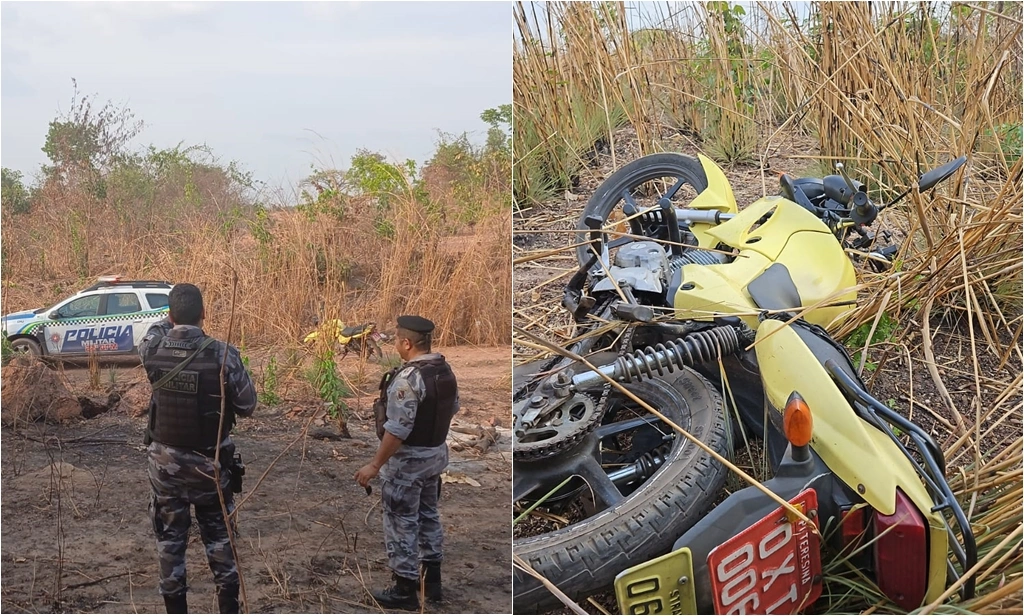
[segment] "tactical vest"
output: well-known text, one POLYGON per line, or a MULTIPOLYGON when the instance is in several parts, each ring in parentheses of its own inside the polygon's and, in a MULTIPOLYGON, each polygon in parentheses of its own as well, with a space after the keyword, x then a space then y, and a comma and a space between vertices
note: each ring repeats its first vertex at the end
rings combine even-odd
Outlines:
MULTIPOLYGON (((204 349, 182 370, 155 393, 156 407, 151 436, 153 440, 169 446, 202 451, 216 449, 221 406, 220 358, 215 344, 204 349)), ((145 365, 150 382, 155 383, 193 353, 204 340, 203 336, 182 337, 183 332, 171 330, 147 355, 145 365)), ((234 424, 234 414, 230 406, 225 411, 222 437, 227 436, 234 424)))
POLYGON ((443 356, 428 362, 414 362, 415 367, 422 377, 426 390, 424 399, 419 403, 412 431, 404 441, 405 445, 430 447, 437 446, 445 442, 449 431, 451 421, 456 409, 457 389, 456 378, 449 365, 444 361, 443 356))

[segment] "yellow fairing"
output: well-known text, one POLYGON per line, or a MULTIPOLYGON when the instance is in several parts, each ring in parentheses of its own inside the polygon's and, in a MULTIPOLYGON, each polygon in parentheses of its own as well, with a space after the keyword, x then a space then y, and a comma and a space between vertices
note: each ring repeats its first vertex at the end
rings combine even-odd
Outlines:
MULTIPOLYGON (((697 155, 707 178, 708 187, 686 206, 687 208, 705 210, 717 210, 724 213, 737 213, 737 205, 730 185, 723 171, 711 160, 701 154, 697 155)), ((698 245, 703 248, 713 248, 716 242, 707 232, 714 226, 704 223, 695 223, 690 225, 690 229, 698 241, 698 245)))
POLYGON ((319 338, 321 330, 324 332, 328 340, 332 340, 340 343, 344 345, 352 341, 352 337, 343 335, 342 332, 345 328, 345 324, 339 320, 335 319, 322 324, 321 328, 306 335, 303 341, 309 343, 319 338))
POLYGON ((895 510, 896 487, 900 488, 924 516, 929 526, 929 569, 926 601, 934 601, 945 589, 945 574, 948 544, 946 528, 939 513, 931 513, 933 501, 908 459, 900 451, 888 436, 859 419, 852 411, 848 402, 811 351, 791 328, 780 321, 767 320, 758 326, 755 349, 766 393, 773 409, 782 409, 792 391, 798 391, 810 408, 813 422, 813 433, 810 446, 845 485, 857 490, 863 485, 863 499, 876 510, 890 516, 895 510))
POLYGON ((827 327, 839 324, 852 309, 856 296, 856 276, 853 267, 838 241, 821 221, 798 205, 780 197, 764 197, 746 208, 730 221, 705 229, 712 245, 723 244, 739 251, 737 258, 730 263, 715 265, 687 265, 682 268, 682 284, 674 299, 677 319, 707 319, 716 314, 739 314, 752 328, 757 326, 756 315, 760 309, 752 302, 746 286, 774 262, 785 265, 799 293, 803 306, 811 306, 821 302, 825 304, 851 304, 816 308, 803 314, 807 321, 827 327), (775 210, 768 220, 754 229, 756 222, 771 210, 775 210))
POLYGON ((685 265, 682 269, 682 280, 684 284, 676 293, 674 304, 676 311, 676 318, 681 319, 708 320, 717 315, 738 314, 752 328, 756 328, 758 309, 754 306, 746 289, 747 284, 762 273, 772 262, 760 254, 752 251, 742 252, 732 263, 713 265, 685 265))

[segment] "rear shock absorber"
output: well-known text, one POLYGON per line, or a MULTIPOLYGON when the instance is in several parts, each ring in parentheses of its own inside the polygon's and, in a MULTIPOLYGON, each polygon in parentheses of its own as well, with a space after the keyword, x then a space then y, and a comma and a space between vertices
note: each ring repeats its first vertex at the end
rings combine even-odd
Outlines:
POLYGON ((673 441, 669 440, 650 451, 644 453, 633 463, 608 473, 609 479, 619 487, 638 481, 644 481, 655 473, 666 460, 671 452, 673 441))
POLYGON ((597 371, 587 371, 574 376, 572 380, 577 390, 589 388, 603 381, 601 373, 619 382, 631 382, 653 377, 655 370, 660 377, 667 372, 672 373, 675 369, 713 361, 737 352, 741 345, 736 329, 730 326, 721 326, 656 345, 635 353, 627 353, 617 359, 612 363, 599 367, 597 371))

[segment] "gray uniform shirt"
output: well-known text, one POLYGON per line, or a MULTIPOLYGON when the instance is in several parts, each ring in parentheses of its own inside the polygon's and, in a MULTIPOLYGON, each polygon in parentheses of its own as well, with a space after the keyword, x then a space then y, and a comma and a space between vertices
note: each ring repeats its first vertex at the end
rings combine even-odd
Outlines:
MULTIPOLYGON (((236 416, 248 417, 252 415, 257 404, 257 396, 250 376, 245 368, 238 350, 222 341, 216 340, 209 347, 215 350, 218 358, 223 357, 225 346, 227 346, 227 356, 224 369, 226 385, 225 390, 228 402, 236 416)), ((148 348, 156 343, 172 329, 172 324, 166 318, 151 326, 139 346, 139 352, 144 362, 148 348)), ((190 325, 176 325, 173 329, 180 330, 202 332, 201 328, 190 325)), ((225 447, 233 443, 228 433, 222 440, 221 447, 225 447)))
MULTIPOLYGON (((417 362, 436 360, 442 356, 437 353, 428 353, 420 356, 406 364, 394 377, 387 390, 388 399, 387 414, 384 429, 399 439, 406 440, 413 429, 419 404, 426 397, 426 388, 420 372, 414 369, 417 362)), ((434 447, 401 445, 380 471, 381 478, 397 484, 409 486, 418 480, 440 475, 448 465, 448 448, 446 442, 434 447)), ((456 394, 455 413, 459 411, 459 400, 456 394)))

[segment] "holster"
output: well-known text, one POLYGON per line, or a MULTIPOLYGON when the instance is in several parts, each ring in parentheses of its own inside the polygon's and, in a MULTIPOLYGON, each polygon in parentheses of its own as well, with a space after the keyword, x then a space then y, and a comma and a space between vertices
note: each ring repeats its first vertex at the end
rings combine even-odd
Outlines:
POLYGON ((387 405, 386 399, 383 400, 379 398, 373 402, 373 408, 376 432, 379 439, 382 441, 385 433, 384 425, 387 419, 386 415, 387 405))
POLYGON ((400 367, 396 367, 386 372, 382 377, 379 386, 379 396, 374 402, 372 407, 374 416, 376 432, 379 439, 383 440, 385 432, 384 425, 387 419, 387 390, 391 381, 400 369, 400 367))
POLYGON ((245 474, 245 466, 242 462, 241 457, 239 453, 235 453, 232 459, 230 469, 230 488, 232 492, 237 494, 242 492, 243 478, 245 474))

